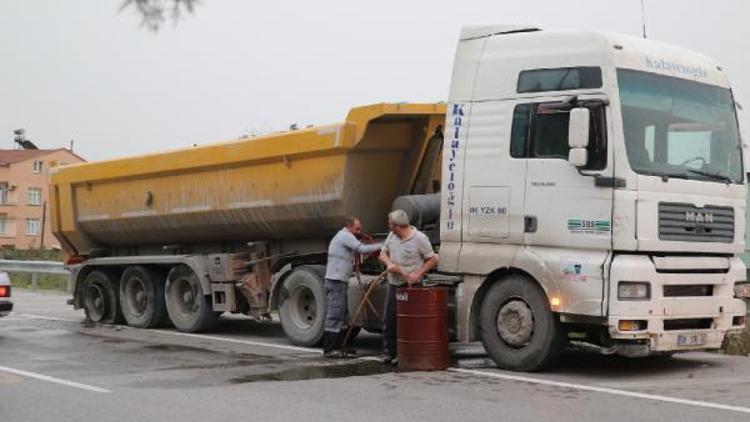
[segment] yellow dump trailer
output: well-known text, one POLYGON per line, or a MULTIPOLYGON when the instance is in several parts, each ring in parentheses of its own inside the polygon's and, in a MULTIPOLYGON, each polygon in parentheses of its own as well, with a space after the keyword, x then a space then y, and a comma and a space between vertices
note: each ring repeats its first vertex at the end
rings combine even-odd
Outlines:
MULTIPOLYGON (((348 215, 359 216, 367 232, 385 232, 386 215, 397 196, 429 193, 439 190, 440 155, 445 111, 443 104, 378 104, 351 109, 343 123, 133 157, 62 167, 51 175, 52 230, 67 252, 78 261, 74 305, 84 308, 91 319, 103 321, 117 320, 122 312, 130 325, 149 326, 164 321, 166 313, 139 322, 135 315, 142 304, 132 302, 150 292, 158 297, 165 290, 167 313, 177 327, 191 332, 209 326, 207 321, 178 322, 180 312, 189 314, 203 300, 210 311, 260 312, 263 307, 275 302, 277 282, 291 278, 280 271, 299 268, 319 279, 320 265, 324 263, 327 242, 348 215), (187 295, 185 287, 200 286, 202 294, 170 307, 170 283, 178 279, 188 280, 173 294, 187 295), (158 283, 161 278, 167 278, 166 286, 158 283), (133 286, 128 277, 139 280, 133 286)), ((309 316, 295 315, 299 322, 311 322, 309 316)), ((311 340, 292 339, 301 344, 311 344, 311 340)), ((323 318, 321 311, 312 324, 323 318)))
POLYGON ((386 213, 397 196, 432 189, 431 182, 417 186, 421 166, 426 174, 439 164, 422 162, 428 141, 444 122, 444 106, 440 104, 380 104, 352 109, 343 123, 173 151, 65 167, 51 176, 53 230, 67 250, 77 255, 89 255, 92 250, 206 242, 256 241, 273 239, 326 237, 341 226, 342 218, 348 215, 360 215, 367 230, 383 231, 386 213))

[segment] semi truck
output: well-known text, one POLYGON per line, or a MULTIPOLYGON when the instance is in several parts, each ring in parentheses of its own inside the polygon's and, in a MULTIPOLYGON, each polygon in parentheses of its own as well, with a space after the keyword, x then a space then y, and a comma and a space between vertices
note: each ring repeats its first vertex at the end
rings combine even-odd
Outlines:
MULTIPOLYGON (((149 327, 172 323, 179 331, 209 330, 222 312, 238 312, 265 320, 276 309, 285 333, 294 344, 311 346, 320 342, 324 312, 323 275, 327 242, 348 216, 357 216, 376 238, 387 232, 386 215, 392 208, 406 209, 415 226, 429 234, 440 254, 438 269, 427 278, 449 290, 450 338, 457 342, 480 342, 498 366, 524 372, 549 366, 568 344, 631 357, 720 348, 725 337, 744 329, 748 288, 745 266, 739 257, 744 251, 746 188, 736 110, 729 81, 722 67, 706 56, 664 43, 622 35, 579 31, 551 32, 528 26, 464 27, 459 37, 447 104, 379 104, 351 109, 342 123, 141 156, 61 167, 51 174, 52 226, 69 257, 75 285, 71 303, 94 321, 149 327)), ((374 260, 364 258, 349 286, 350 307, 358 303, 364 287, 382 270, 374 260)), ((382 295, 376 294, 355 325, 374 332, 381 330, 382 295)))

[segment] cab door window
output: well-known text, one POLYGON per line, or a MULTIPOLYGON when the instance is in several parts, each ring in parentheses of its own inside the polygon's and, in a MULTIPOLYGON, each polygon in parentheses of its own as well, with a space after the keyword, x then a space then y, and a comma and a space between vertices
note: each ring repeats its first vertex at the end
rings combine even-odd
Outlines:
POLYGON ((569 109, 556 107, 556 104, 540 104, 536 106, 536 111, 531 133, 531 139, 530 158, 556 158, 567 160, 569 150, 568 141, 569 109))
MULTIPOLYGON (((545 159, 556 159, 567 160, 569 151, 568 140, 568 132, 569 118, 571 106, 567 103, 556 102, 552 103, 539 103, 519 104, 515 107, 511 132, 510 152, 512 158, 545 159)), ((606 166, 606 146, 604 106, 591 106, 590 142, 588 147, 590 160, 584 170, 603 170, 606 166)))

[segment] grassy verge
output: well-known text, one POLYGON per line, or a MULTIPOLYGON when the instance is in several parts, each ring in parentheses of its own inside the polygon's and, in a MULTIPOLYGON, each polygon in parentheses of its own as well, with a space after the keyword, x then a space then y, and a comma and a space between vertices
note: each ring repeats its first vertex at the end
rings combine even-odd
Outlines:
POLYGON ((750 355, 750 325, 740 334, 727 339, 725 341, 722 349, 725 353, 735 355, 750 355))
MULTIPOLYGON (((58 290, 67 291, 68 281, 68 276, 56 275, 39 274, 37 281, 37 290, 58 290)), ((19 273, 15 274, 10 274, 11 281, 13 288, 23 288, 32 289, 31 274, 22 274, 19 273)))
POLYGON ((50 261, 63 261, 63 254, 61 250, 38 249, 21 250, 11 249, 2 249, 0 252, 0 258, 10 260, 27 260, 50 261))

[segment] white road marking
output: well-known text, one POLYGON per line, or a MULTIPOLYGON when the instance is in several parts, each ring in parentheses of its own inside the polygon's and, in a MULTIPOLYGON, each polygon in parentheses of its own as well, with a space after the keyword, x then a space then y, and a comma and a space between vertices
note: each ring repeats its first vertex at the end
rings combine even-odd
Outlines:
MULTIPOLYGON (((635 398, 721 410, 750 414, 750 408, 723 404, 636 392, 611 388, 540 379, 538 378, 477 370, 457 368, 448 368, 450 372, 521 382, 543 385, 562 388, 567 388, 635 398)), ((219 341, 285 350, 308 353, 321 354, 319 349, 262 342, 230 338, 218 336, 188 333, 176 331, 158 330, 147 330, 171 335, 197 338, 206 340, 219 341)), ((14 314, 13 316, 35 319, 69 322, 79 322, 76 320, 27 314, 14 314)), ((377 357, 367 356, 356 358, 360 360, 377 360, 377 357)))
POLYGON ((32 310, 35 312, 53 312, 51 313, 59 312, 60 309, 59 306, 55 307, 56 306, 51 306, 49 307, 36 307, 32 310))
POLYGON ((530 377, 483 371, 457 368, 449 368, 448 370, 455 373, 460 373, 483 377, 495 378, 499 379, 565 388, 609 394, 670 403, 679 404, 721 410, 750 414, 750 408, 703 401, 692 400, 666 396, 635 392, 604 387, 598 387, 589 385, 547 380, 530 377))
POLYGON ((20 313, 13 312, 12 316, 30 319, 47 320, 51 321, 72 322, 79 322, 82 320, 70 319, 62 318, 49 316, 20 313))
POLYGON ((83 390, 100 393, 110 393, 113 391, 103 388, 94 386, 71 381, 36 373, 2 366, 0 366, 0 371, 17 375, 24 377, 35 379, 48 382, 81 389, 83 390))

